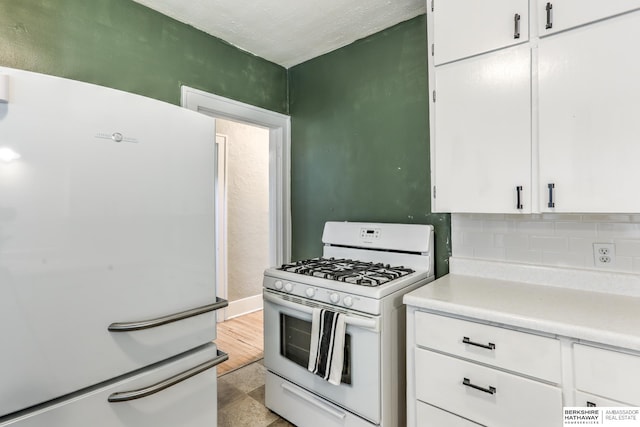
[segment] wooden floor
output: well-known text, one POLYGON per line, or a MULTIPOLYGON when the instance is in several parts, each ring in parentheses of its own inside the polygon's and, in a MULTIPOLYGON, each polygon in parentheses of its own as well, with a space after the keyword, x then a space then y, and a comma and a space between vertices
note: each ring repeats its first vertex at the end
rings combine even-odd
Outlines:
POLYGON ((229 359, 217 367, 218 376, 222 375, 258 360, 263 357, 263 312, 262 310, 231 319, 217 324, 217 338, 215 341, 219 349, 229 355, 229 359))

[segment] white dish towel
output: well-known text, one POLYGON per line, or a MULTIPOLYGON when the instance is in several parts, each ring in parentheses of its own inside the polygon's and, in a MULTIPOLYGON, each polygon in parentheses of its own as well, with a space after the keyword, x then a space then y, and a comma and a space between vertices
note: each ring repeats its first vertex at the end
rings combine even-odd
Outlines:
POLYGON ((313 308, 310 351, 308 370, 335 385, 339 385, 341 381, 344 359, 344 349, 346 325, 343 314, 323 309, 313 308))

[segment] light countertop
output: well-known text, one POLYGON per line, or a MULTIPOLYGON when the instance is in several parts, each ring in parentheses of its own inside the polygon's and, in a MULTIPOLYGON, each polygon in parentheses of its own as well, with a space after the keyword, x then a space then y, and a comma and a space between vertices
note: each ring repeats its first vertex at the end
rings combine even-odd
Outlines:
POLYGON ((478 277, 468 268, 454 268, 452 273, 405 295, 404 302, 409 306, 481 320, 514 326, 531 330, 640 351, 640 297, 634 295, 579 289, 574 285, 567 288, 561 287, 556 284, 551 285, 528 283, 522 281, 506 280, 502 278, 478 277), (459 274, 454 270, 462 271, 466 274, 459 274))

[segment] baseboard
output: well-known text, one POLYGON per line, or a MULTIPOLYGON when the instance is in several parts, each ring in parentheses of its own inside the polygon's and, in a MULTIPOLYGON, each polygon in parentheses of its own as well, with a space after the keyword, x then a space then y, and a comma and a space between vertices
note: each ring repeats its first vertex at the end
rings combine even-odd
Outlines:
POLYGON ((234 301, 230 301, 228 306, 226 309, 226 320, 236 317, 263 309, 263 299, 262 294, 256 295, 238 300, 234 301))

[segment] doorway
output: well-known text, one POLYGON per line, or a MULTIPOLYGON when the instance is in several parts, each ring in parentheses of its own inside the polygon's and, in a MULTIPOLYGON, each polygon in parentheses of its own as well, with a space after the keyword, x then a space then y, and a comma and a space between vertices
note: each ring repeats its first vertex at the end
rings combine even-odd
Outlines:
POLYGON ((217 295, 229 301, 229 306, 218 318, 220 322, 262 309, 262 279, 264 269, 271 267, 269 221, 269 131, 265 128, 223 119, 216 119, 217 176, 216 183, 216 217, 217 295))
POLYGON ((208 115, 216 119, 224 119, 265 128, 269 133, 269 227, 270 265, 278 265, 290 261, 291 255, 290 165, 290 117, 285 115, 185 86, 182 86, 181 106, 208 115))
MULTIPOLYGON (((230 133, 236 133, 231 128, 234 124, 263 130, 266 137, 268 170, 267 177, 267 214, 262 226, 268 229, 266 248, 266 266, 280 265, 290 260, 291 225, 290 208, 290 120, 288 116, 224 98, 195 89, 182 86, 182 106, 195 111, 211 116, 219 134, 216 139, 218 162, 218 171, 224 171, 222 175, 218 174, 216 186, 229 190, 230 173, 229 164, 230 147, 233 142, 230 133)), ((259 277, 252 280, 258 287, 257 293, 241 300, 235 305, 232 296, 223 286, 217 290, 218 296, 229 299, 230 303, 227 309, 218 311, 218 327, 219 337, 225 334, 236 337, 240 346, 257 346, 250 338, 255 338, 255 332, 262 329, 262 312, 255 312, 262 309, 262 275, 260 271, 259 277), (240 313, 251 311, 255 314, 240 317, 224 322, 227 317, 233 317, 240 313), (250 336, 242 338, 243 329, 251 330, 250 336), (247 329, 243 322, 251 322, 247 329), (259 322, 260 329, 255 322, 259 322)), ((217 283, 224 284, 224 278, 219 275, 229 278, 232 262, 241 261, 234 258, 243 258, 243 254, 231 254, 228 246, 223 241, 216 244, 222 251, 218 256, 217 283)), ((217 236, 224 240, 235 239, 229 232, 230 213, 227 209, 223 214, 217 213, 218 220, 222 219, 226 224, 217 225, 217 236)), ((225 197, 227 205, 229 200, 229 192, 218 192, 217 197, 225 197)), ((262 333, 259 333, 260 355, 262 357, 262 333)), ((234 359, 242 359, 242 355, 238 353, 234 359)), ((219 199, 216 204, 222 205, 219 199)))

